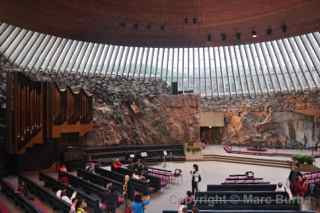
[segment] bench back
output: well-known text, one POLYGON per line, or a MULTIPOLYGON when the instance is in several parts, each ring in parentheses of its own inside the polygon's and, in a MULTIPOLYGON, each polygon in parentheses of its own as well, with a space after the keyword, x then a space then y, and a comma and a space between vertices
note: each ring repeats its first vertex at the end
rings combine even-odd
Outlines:
POLYGON ((29 213, 41 213, 41 211, 34 206, 33 205, 27 198, 22 195, 18 193, 16 193, 15 189, 8 183, 1 179, 0 182, 1 188, 1 192, 6 195, 6 196, 12 200, 24 210, 29 213))
POLYGON ((273 191, 276 189, 276 185, 274 184, 226 184, 224 185, 207 185, 207 191, 273 191))
MULTIPOLYGON (((150 180, 150 186, 154 188, 156 190, 154 191, 159 191, 161 188, 161 179, 158 177, 146 174, 144 174, 145 177, 150 180)), ((119 172, 120 174, 127 175, 131 175, 131 173, 128 169, 124 168, 120 168, 116 171, 119 172)))
POLYGON ((87 172, 83 170, 78 170, 77 175, 82 178, 91 182, 93 182, 97 184, 98 185, 105 187, 106 185, 111 183, 113 187, 114 187, 116 191, 121 192, 122 192, 122 182, 106 177, 100 176, 102 175, 95 174, 88 172, 87 172))
POLYGON ((55 209, 59 212, 69 212, 70 206, 65 202, 57 197, 56 196, 56 195, 51 192, 48 191, 29 179, 25 177, 21 176, 18 176, 19 179, 23 181, 31 193, 35 195, 55 209))
POLYGON ((78 190, 71 186, 67 186, 53 178, 43 173, 39 173, 39 180, 43 181, 45 184, 45 186, 50 188, 54 191, 56 191, 60 189, 66 189, 68 193, 72 193, 75 191, 77 191, 77 196, 82 199, 86 200, 86 203, 87 201, 89 207, 93 209, 95 213, 97 213, 101 212, 101 210, 99 206, 99 200, 94 199, 93 197, 84 192, 78 190))
MULTIPOLYGON (((122 183, 124 180, 124 175, 121 174, 113 171, 112 172, 101 168, 96 168, 95 171, 98 174, 104 177, 106 177, 114 179, 118 181, 121 180, 122 183)), ((130 182, 131 187, 135 190, 141 193, 146 194, 150 194, 149 188, 148 184, 144 184, 136 180, 131 179, 130 182)))
POLYGON ((267 199, 283 201, 285 200, 289 200, 289 196, 288 193, 284 192, 266 191, 211 191, 209 192, 197 192, 195 196, 196 200, 230 200, 237 199, 241 200, 260 199, 267 198, 267 199))

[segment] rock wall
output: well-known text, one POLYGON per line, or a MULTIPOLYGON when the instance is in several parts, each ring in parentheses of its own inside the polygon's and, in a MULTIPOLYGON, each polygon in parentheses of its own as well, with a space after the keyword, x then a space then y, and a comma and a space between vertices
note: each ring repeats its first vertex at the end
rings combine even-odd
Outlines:
POLYGON ((263 144, 264 146, 294 148, 311 147, 319 144, 320 136, 320 122, 319 118, 320 112, 320 100, 319 91, 310 91, 310 92, 295 94, 277 94, 270 96, 257 97, 254 99, 247 98, 219 99, 214 100, 204 99, 201 100, 201 111, 217 111, 225 113, 225 127, 222 131, 222 142, 230 144, 251 145, 263 144))
POLYGON ((96 108, 96 126, 97 128, 90 138, 91 143, 100 144, 106 144, 114 143, 118 144, 122 143, 129 144, 143 144, 166 143, 184 143, 190 141, 197 141, 199 137, 199 97, 190 95, 186 96, 158 95, 160 96, 146 97, 132 101, 124 101, 115 109, 112 104, 105 104, 107 103, 98 104, 96 108))
MULTIPOLYGON (((82 75, 75 73, 49 73, 31 70, 28 74, 34 79, 45 81, 56 81, 61 86, 82 87, 94 95, 95 100, 94 103, 94 131, 87 136, 87 145, 122 144, 139 144, 170 143, 184 143, 190 141, 198 141, 200 132, 199 123, 199 97, 194 95, 170 95, 170 89, 165 82, 158 79, 146 79, 145 81, 137 79, 129 79, 118 77, 113 77, 82 75)), ((7 63, 1 66, 2 70, 1 74, 8 70, 21 70, 7 63)), ((2 97, 0 92, 0 98, 2 97)))
POLYGON ((107 78, 100 76, 82 76, 78 74, 69 74, 61 75, 41 73, 37 73, 34 77, 38 79, 47 79, 58 81, 60 85, 79 86, 86 88, 95 98, 95 108, 94 119, 95 129, 87 138, 87 145, 120 144, 125 144, 184 143, 190 141, 198 141, 200 132, 199 123, 199 97, 194 95, 186 95, 178 96, 169 94, 170 89, 165 82, 155 79, 144 81, 137 79, 113 78, 107 78))

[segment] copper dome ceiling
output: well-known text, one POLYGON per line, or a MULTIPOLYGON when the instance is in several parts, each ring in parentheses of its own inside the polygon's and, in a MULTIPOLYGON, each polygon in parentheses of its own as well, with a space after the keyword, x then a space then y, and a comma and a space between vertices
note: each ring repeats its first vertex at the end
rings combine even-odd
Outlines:
POLYGON ((53 0, 49 1, 39 0, 1 0, 0 13, 0 20, 27 29, 71 39, 120 45, 148 46, 157 47, 191 47, 227 45, 234 44, 258 42, 282 38, 320 30, 320 0, 314 0, 192 0, 90 0, 86 1, 74 0, 53 0))

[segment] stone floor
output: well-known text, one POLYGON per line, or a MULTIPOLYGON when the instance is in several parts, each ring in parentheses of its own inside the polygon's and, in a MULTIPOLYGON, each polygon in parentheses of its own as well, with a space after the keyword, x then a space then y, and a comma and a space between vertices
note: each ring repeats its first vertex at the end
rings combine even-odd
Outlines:
MULTIPOLYGON (((242 173, 250 170, 255 172, 257 177, 264 177, 265 180, 274 183, 282 182, 286 182, 289 171, 288 169, 257 166, 239 164, 227 163, 208 161, 204 161, 200 162, 197 162, 200 168, 201 175, 203 180, 200 185, 200 190, 206 190, 206 184, 218 184, 222 182, 229 174, 242 173)), ((189 173, 192 168, 193 162, 189 162, 177 163, 169 162, 165 164, 163 163, 155 166, 160 168, 164 168, 172 170, 176 168, 182 169, 183 173, 183 178, 180 180, 178 180, 179 183, 171 185, 166 189, 162 192, 152 195, 152 201, 150 205, 146 208, 146 213, 161 213, 165 209, 172 210, 177 209, 178 203, 184 196, 187 190, 189 190, 191 186, 191 177, 189 173)))

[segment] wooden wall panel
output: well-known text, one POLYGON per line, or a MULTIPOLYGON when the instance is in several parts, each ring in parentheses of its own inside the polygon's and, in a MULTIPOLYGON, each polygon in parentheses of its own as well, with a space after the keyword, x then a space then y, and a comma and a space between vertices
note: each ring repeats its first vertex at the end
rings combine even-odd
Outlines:
POLYGON ((8 75, 8 112, 9 137, 7 143, 7 149, 9 153, 15 154, 23 153, 27 148, 37 144, 42 144, 51 139, 60 138, 62 134, 69 133, 79 133, 80 136, 83 136, 92 130, 92 112, 88 111, 92 109, 92 97, 83 92, 74 92, 71 88, 61 89, 55 83, 47 82, 38 82, 32 80, 23 74, 18 72, 10 72, 8 75), (82 107, 81 100, 84 100, 85 108, 82 107))

